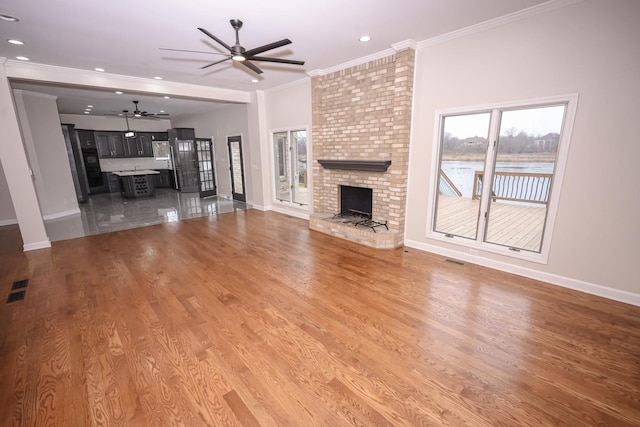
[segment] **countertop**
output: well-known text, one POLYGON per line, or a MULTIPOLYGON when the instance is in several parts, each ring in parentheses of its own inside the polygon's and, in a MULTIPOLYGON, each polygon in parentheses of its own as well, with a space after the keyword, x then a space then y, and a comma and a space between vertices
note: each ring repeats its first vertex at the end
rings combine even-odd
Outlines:
POLYGON ((147 175, 158 174, 161 172, 154 170, 142 169, 144 170, 135 170, 121 171, 117 171, 111 172, 114 174, 121 177, 129 176, 142 175, 147 175))

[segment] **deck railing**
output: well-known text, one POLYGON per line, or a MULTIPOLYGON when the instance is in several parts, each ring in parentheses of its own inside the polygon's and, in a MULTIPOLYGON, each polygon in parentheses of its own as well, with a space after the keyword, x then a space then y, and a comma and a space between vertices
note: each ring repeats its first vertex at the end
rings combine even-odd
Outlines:
MULTIPOLYGON (((548 204, 549 196, 553 174, 543 173, 495 172, 491 198, 494 200, 502 200, 543 204, 548 204)), ((475 171, 473 187, 472 199, 478 199, 481 197, 483 181, 483 171, 475 171)))
POLYGON ((461 198, 462 194, 459 190, 451 180, 441 168, 440 170, 440 174, 439 189, 439 193, 451 196, 457 196, 461 198))

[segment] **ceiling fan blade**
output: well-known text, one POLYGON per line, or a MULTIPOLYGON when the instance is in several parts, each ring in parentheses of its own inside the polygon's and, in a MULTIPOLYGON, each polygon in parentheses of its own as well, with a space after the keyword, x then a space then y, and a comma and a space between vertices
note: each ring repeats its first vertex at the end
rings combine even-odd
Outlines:
POLYGON ((213 52, 209 51, 210 52, 205 51, 189 50, 181 49, 163 48, 159 48, 159 50, 172 51, 181 52, 200 53, 205 54, 224 55, 228 55, 226 54, 217 52, 213 52))
POLYGON ((258 68, 258 67, 247 60, 243 61, 240 63, 245 66, 251 70, 258 74, 262 74, 263 72, 262 70, 258 68))
POLYGON ((200 68, 200 69, 204 69, 212 66, 226 61, 232 58, 230 57, 226 57, 228 58, 211 63, 200 68))
POLYGON ((263 52, 293 43, 288 39, 284 39, 279 41, 275 42, 252 49, 248 50, 244 52, 244 56, 247 57, 262 53, 263 52))
POLYGON ((198 28, 198 30, 199 30, 217 42, 231 52, 232 50, 232 48, 223 41, 218 38, 205 29, 203 28, 198 28))
POLYGON ((265 57, 252 56, 247 58, 248 59, 253 61, 257 61, 270 62, 288 64, 299 65, 303 65, 306 63, 303 61, 284 59, 279 58, 265 57))

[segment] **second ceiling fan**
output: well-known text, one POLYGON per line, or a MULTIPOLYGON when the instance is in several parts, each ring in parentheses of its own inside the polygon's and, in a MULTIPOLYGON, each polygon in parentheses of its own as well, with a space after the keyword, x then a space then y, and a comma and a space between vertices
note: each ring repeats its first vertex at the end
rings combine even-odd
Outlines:
POLYGON ((133 116, 135 117, 156 118, 166 117, 170 115, 166 113, 149 113, 146 111, 140 111, 138 105, 139 101, 135 100, 131 101, 133 102, 135 106, 135 110, 133 112, 133 116))
POLYGON ((261 53, 281 47, 293 43, 288 39, 284 39, 248 50, 243 47, 239 41, 239 31, 242 27, 243 23, 240 19, 231 19, 230 22, 235 31, 235 44, 230 46, 222 40, 203 28, 197 28, 203 33, 215 41, 229 51, 229 55, 224 59, 206 65, 200 68, 204 69, 229 60, 237 61, 257 74, 261 74, 264 72, 250 61, 257 61, 297 65, 304 65, 305 61, 292 60, 272 57, 258 56, 261 53))

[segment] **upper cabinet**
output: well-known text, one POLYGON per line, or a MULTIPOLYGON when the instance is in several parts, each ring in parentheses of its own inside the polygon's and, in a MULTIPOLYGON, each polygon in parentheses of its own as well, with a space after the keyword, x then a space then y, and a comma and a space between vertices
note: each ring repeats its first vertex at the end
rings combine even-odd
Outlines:
POLYGON ((96 149, 96 144, 95 140, 94 131, 88 130, 77 129, 77 133, 81 149, 85 150, 96 149))
POLYGON ((95 132, 94 135, 99 157, 102 158, 125 157, 124 135, 120 132, 95 132))
POLYGON ((153 141, 168 141, 168 133, 148 132, 136 132, 135 138, 125 138, 123 132, 96 131, 91 133, 94 138, 94 145, 98 152, 100 158, 149 157, 153 157, 153 141))
POLYGON ((125 148, 125 155, 128 157, 153 157, 152 134, 148 133, 137 133, 136 138, 130 138, 126 139, 125 148))

